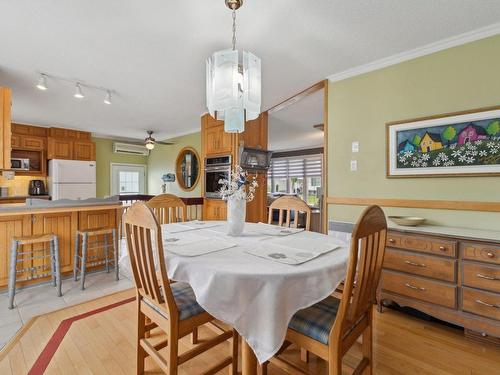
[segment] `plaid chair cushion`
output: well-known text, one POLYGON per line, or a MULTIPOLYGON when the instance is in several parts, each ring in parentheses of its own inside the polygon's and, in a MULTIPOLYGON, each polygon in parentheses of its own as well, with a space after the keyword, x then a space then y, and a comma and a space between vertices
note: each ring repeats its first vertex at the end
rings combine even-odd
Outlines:
POLYGON ((293 316, 289 325, 289 328, 324 344, 328 344, 329 335, 337 314, 340 303, 340 300, 330 296, 322 301, 304 309, 300 310, 293 316))
MULTIPOLYGON (((189 318, 200 314, 204 312, 203 308, 197 303, 194 292, 188 283, 175 282, 171 286, 172 292, 179 311, 179 319, 184 320, 189 318)), ((158 309, 155 304, 154 304, 146 298, 143 298, 144 302, 154 309, 159 313, 164 316, 168 318, 164 311, 158 309)))

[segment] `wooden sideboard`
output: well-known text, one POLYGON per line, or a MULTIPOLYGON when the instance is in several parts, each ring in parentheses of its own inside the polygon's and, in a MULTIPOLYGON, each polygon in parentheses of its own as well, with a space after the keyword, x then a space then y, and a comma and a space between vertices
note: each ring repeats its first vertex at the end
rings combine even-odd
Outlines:
POLYGON ((451 228, 426 226, 422 228, 409 229, 400 227, 389 229, 382 274, 378 292, 378 301, 381 312, 382 306, 392 303, 413 308, 439 319, 463 327, 467 336, 492 342, 500 343, 500 233, 451 228))

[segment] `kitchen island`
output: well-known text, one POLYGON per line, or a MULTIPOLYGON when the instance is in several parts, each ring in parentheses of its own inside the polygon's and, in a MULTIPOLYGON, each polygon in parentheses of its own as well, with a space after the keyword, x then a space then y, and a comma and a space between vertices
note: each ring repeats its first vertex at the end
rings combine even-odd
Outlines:
MULTIPOLYGON (((118 228, 120 222, 123 207, 121 203, 115 199, 92 199, 81 201, 51 201, 32 200, 24 204, 5 204, 0 207, 0 291, 7 289, 11 238, 15 236, 39 235, 53 233, 59 237, 60 266, 63 277, 72 274, 73 270, 75 239, 76 231, 80 230, 100 228, 118 228)), ((24 261, 23 268, 43 266, 47 260, 24 261)), ((24 285, 49 281, 48 277, 25 282, 24 285)), ((96 256, 95 261, 101 260, 99 254, 91 254, 91 256, 96 256)), ((29 246, 24 249, 29 250, 29 246)), ((22 286, 23 282, 18 284, 22 286)))

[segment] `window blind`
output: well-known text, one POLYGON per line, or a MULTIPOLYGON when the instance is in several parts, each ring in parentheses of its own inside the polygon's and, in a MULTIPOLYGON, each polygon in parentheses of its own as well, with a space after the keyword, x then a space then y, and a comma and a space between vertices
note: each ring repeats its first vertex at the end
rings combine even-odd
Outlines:
POLYGON ((268 178, 275 178, 273 179, 295 177, 299 178, 310 177, 321 177, 322 169, 322 155, 310 155, 312 156, 278 158, 272 159, 270 167, 268 171, 268 178))

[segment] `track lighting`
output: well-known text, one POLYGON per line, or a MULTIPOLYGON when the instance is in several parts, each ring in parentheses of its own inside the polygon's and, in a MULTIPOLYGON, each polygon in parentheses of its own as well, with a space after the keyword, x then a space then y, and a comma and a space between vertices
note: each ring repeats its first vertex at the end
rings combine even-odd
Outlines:
POLYGON ((36 86, 39 90, 43 90, 43 91, 47 90, 46 76, 44 74, 40 74, 39 81, 38 79, 38 84, 36 86))
POLYGON ((80 83, 76 83, 76 90, 74 96, 76 98, 80 99, 84 98, 84 97, 81 87, 80 83))
POLYGON ((106 93, 105 100, 104 98, 104 103, 109 105, 112 104, 111 101, 111 92, 108 90, 106 93))

